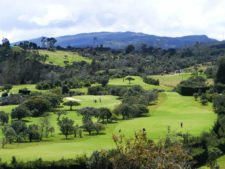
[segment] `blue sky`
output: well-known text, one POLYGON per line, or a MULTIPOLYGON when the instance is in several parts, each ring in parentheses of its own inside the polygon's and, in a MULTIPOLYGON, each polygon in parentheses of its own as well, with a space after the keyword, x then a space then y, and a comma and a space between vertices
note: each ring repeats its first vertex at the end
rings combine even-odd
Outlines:
POLYGON ((0 38, 5 37, 9 38, 11 42, 20 40, 29 39, 41 36, 55 36, 68 35, 87 32, 112 31, 129 31, 140 32, 163 36, 179 36, 197 34, 205 34, 209 36, 220 40, 225 39, 225 0, 17 0, 0 0, 0 38))

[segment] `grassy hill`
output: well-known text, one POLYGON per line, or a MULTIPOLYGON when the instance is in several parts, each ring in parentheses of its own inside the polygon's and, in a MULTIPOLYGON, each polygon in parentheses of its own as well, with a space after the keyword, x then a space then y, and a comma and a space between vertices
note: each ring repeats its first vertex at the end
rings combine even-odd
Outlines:
POLYGON ((74 62, 79 62, 84 61, 88 63, 92 62, 91 61, 91 59, 84 57, 76 53, 64 51, 58 51, 60 50, 55 51, 41 50, 39 50, 39 53, 42 55, 48 55, 49 57, 47 59, 47 63, 56 65, 64 67, 66 64, 66 63, 70 65, 74 62))

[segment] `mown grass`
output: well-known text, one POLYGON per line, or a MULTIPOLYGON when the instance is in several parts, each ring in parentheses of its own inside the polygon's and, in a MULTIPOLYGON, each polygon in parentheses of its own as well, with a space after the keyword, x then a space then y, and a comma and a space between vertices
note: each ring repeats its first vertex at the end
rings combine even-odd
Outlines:
POLYGON ((39 50, 39 53, 42 55, 46 55, 50 56, 48 57, 46 62, 50 64, 52 64, 64 67, 66 65, 65 62, 68 62, 69 66, 70 65, 74 62, 79 62, 84 61, 88 63, 91 63, 91 59, 84 57, 76 53, 66 51, 62 51, 56 50, 58 51, 39 50))
MULTIPOLYGON (((184 97, 172 92, 167 92, 165 93, 161 93, 157 104, 149 107, 150 111, 149 116, 127 120, 119 120, 118 122, 106 125, 106 129, 102 135, 89 136, 85 132, 83 138, 76 138, 70 137, 70 140, 65 140, 64 136, 60 134, 56 120, 57 116, 53 113, 50 114, 49 118, 51 125, 55 127, 56 131, 54 137, 50 137, 42 142, 38 142, 18 144, 8 145, 4 149, 0 149, 0 155, 3 161, 9 161, 13 155, 17 157, 18 160, 33 160, 41 157, 46 160, 57 160, 63 158, 71 158, 84 153, 91 154, 94 150, 107 149, 114 147, 114 144, 112 140, 112 134, 122 130, 122 133, 128 136, 132 136, 134 132, 140 129, 146 128, 148 134, 152 139, 157 140, 160 138, 164 137, 170 125, 171 131, 182 132, 189 132, 190 134, 197 135, 204 131, 208 131, 213 125, 216 117, 212 110, 211 105, 203 106, 199 103, 195 101, 193 97, 184 97), (183 122, 183 128, 179 127, 181 122, 183 122)), ((81 106, 73 108, 77 109, 88 106, 95 107, 108 107, 112 109, 121 102, 114 96, 94 96, 88 95, 86 96, 77 96, 73 98, 81 100, 81 106), (92 100, 97 99, 97 104, 92 100), (101 97, 101 103, 99 100, 101 97)), ((74 119, 76 124, 81 124, 81 116, 76 111, 67 111, 66 116, 74 119)), ((40 118, 27 118, 30 122, 28 123, 39 123, 40 118)), ((67 110, 70 108, 68 107, 64 107, 61 109, 67 110)))

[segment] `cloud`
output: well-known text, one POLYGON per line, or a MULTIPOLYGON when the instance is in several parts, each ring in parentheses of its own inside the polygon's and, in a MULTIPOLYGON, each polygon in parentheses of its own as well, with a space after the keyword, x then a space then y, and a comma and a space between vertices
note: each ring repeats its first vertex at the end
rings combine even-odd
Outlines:
POLYGON ((47 0, 43 1, 35 0, 22 0, 18 1, 8 0, 0 0, 0 9, 1 13, 0 18, 0 37, 8 37, 11 41, 15 41, 34 38, 41 36, 57 36, 87 32, 110 31, 130 31, 141 32, 163 36, 180 36, 194 34, 206 34, 211 37, 219 39, 224 39, 225 21, 225 14, 224 10, 225 4, 225 0, 219 0, 215 1, 209 0, 103 0, 47 0))

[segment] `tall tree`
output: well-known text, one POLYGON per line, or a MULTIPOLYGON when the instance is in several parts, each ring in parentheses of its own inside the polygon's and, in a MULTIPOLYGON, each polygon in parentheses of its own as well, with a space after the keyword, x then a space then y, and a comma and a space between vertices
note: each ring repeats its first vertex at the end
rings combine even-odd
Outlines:
POLYGON ((131 81, 136 80, 134 78, 129 76, 130 77, 128 77, 125 79, 129 81, 129 84, 131 84, 131 81))
POLYGON ((62 133, 66 138, 67 140, 68 138, 68 136, 73 134, 74 132, 74 122, 73 120, 68 118, 69 117, 64 117, 63 119, 58 122, 58 124, 62 133))
POLYGON ((16 119, 20 120, 25 117, 32 115, 31 114, 29 110, 26 106, 21 105, 12 110, 11 115, 12 119, 18 118, 16 119))
POLYGON ((7 123, 8 123, 9 119, 9 115, 3 111, 0 111, 0 121, 2 124, 3 125, 7 123))
POLYGON ((68 101, 62 104, 70 107, 70 111, 72 111, 73 106, 79 106, 81 104, 79 102, 73 101, 68 101))

